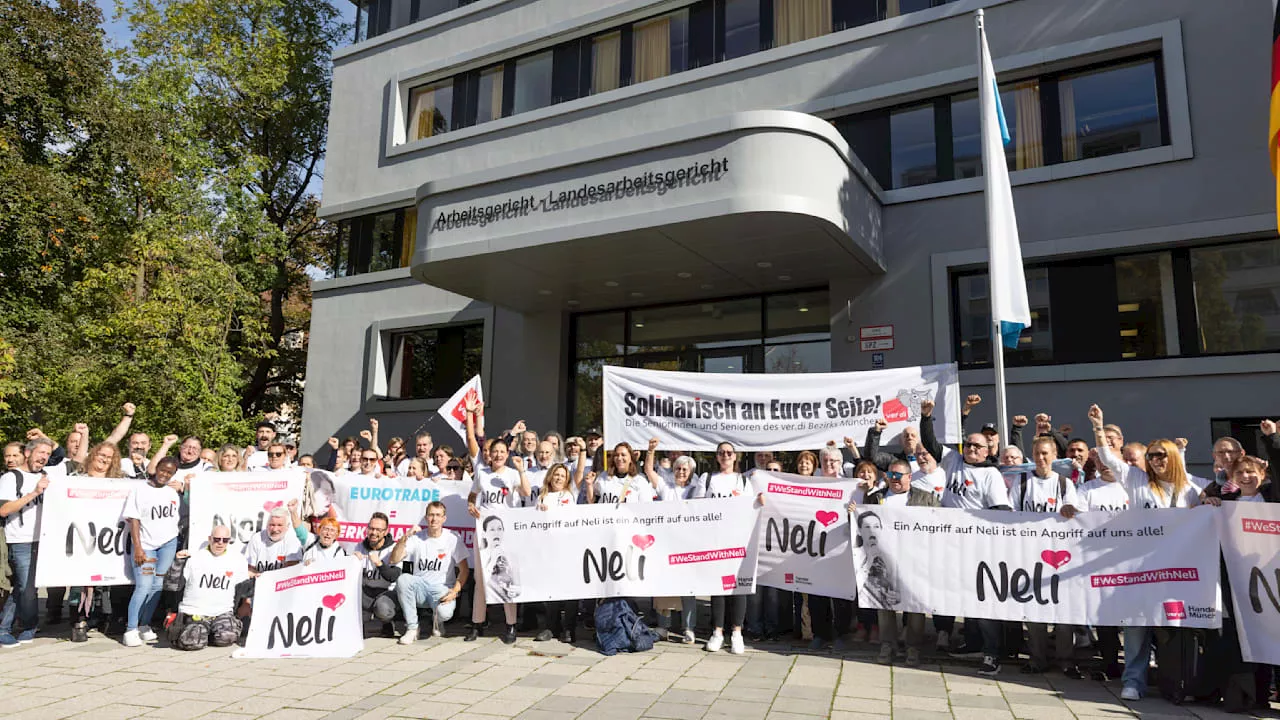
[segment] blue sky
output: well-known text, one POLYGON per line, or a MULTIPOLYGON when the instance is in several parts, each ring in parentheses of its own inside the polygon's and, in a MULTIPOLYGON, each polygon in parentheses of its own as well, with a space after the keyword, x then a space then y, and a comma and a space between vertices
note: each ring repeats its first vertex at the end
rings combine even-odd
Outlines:
MULTIPOLYGON (((127 45, 131 38, 131 34, 127 25, 123 22, 116 22, 112 20, 115 14, 115 0, 96 0, 98 7, 102 10, 104 17, 103 27, 107 37, 113 45, 120 46, 127 45)), ((338 8, 344 21, 349 24, 354 22, 355 9, 353 3, 348 0, 334 0, 333 4, 338 8)))

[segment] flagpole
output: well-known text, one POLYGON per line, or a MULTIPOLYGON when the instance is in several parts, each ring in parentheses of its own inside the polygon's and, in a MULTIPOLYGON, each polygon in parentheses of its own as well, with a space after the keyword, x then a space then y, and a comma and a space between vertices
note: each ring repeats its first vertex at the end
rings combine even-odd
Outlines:
MULTIPOLYGON (((1002 441, 1001 449, 1008 444, 1009 425, 1007 415, 1006 388, 1001 325, 994 310, 1001 305, 996 301, 1000 286, 995 280, 993 270, 996 247, 996 234, 993 219, 997 211, 995 206, 997 199, 991 187, 992 170, 990 165, 994 160, 984 150, 983 157, 988 248, 988 258, 989 306, 991 310, 991 337, 995 383, 996 409, 997 413, 996 428, 1002 441)), ((985 44, 984 13, 981 8, 975 13, 979 67, 978 77, 980 109, 985 114, 987 105, 991 102, 990 88, 983 87, 986 72, 983 48, 985 44)))

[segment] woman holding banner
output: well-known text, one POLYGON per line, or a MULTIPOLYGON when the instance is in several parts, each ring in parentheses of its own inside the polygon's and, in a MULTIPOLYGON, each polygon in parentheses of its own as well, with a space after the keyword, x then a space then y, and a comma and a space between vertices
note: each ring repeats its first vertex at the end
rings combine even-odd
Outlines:
MULTIPOLYGON (((737 470, 737 453, 730 443, 721 441, 716 450, 717 472, 703 474, 694 496, 704 498, 725 498, 747 496, 754 492, 745 475, 737 470)), ((741 655, 745 650, 742 629, 746 613, 747 595, 720 595, 711 597, 711 605, 713 620, 713 631, 704 649, 709 652, 718 652, 724 644, 724 629, 726 622, 726 604, 729 612, 728 620, 732 629, 730 639, 730 654, 741 655)), ((757 493, 757 501, 763 505, 763 494, 757 493)))
MULTIPOLYGON (((576 504, 577 490, 573 486, 568 468, 562 463, 554 463, 546 472, 541 495, 536 506, 540 511, 553 512, 576 504)), ((545 641, 557 636, 563 643, 572 644, 575 640, 575 630, 577 618, 577 600, 562 600, 562 601, 543 603, 548 614, 546 619, 547 627, 537 635, 536 640, 545 641)))
POLYGON ((137 647, 158 637, 149 625, 139 626, 140 621, 150 621, 160 600, 163 579, 174 559, 178 541, 180 493, 170 482, 178 468, 177 458, 168 457, 161 460, 153 477, 133 489, 125 503, 123 515, 128 524, 132 547, 132 567, 134 588, 129 604, 126 630, 122 642, 129 647, 137 647))
MULTIPOLYGON (((645 472, 660 501, 682 501, 697 497, 698 485, 695 481, 696 464, 692 457, 683 455, 676 459, 672 466, 671 476, 673 481, 669 483, 658 471, 656 460, 656 453, 659 441, 656 437, 649 441, 645 463, 645 472)), ((696 643, 695 624, 697 601, 695 596, 680 597, 681 614, 683 631, 681 639, 684 644, 696 643)), ((670 629, 672 608, 666 608, 674 598, 654 598, 654 604, 659 613, 659 629, 666 633, 670 629)))
MULTIPOLYGON (((122 480, 123 476, 120 465, 121 457, 120 451, 114 443, 102 442, 92 447, 86 457, 84 474, 88 477, 103 479, 122 480)), ((102 618, 100 628, 105 634, 108 623, 116 628, 115 632, 120 632, 125 624, 129 599, 132 588, 128 585, 115 585, 108 589, 111 608, 111 619, 102 618)), ((80 589, 80 601, 78 605, 77 619, 72 627, 71 638, 73 642, 85 642, 88 638, 89 619, 92 612, 95 590, 91 585, 80 589)))

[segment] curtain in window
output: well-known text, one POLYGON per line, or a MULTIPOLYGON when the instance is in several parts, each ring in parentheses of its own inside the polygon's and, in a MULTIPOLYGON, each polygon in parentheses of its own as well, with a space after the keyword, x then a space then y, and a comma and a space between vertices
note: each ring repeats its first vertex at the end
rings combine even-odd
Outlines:
POLYGON ((1041 117, 1039 91, 1039 83, 1035 79, 1015 84, 1014 89, 1014 97, 1016 109, 1015 170, 1040 167, 1044 165, 1041 126, 1041 117))
POLYGON ((901 15, 900 4, 900 0, 885 0, 885 11, 884 18, 891 18, 901 15))
POLYGON ((414 91, 411 113, 410 141, 431 137, 445 131, 443 114, 436 107, 436 94, 434 86, 414 91))
POLYGON ((411 263, 415 251, 416 239, 417 213, 416 206, 405 209, 402 229, 400 267, 408 267, 411 263))
POLYGON ((1074 90, 1071 79, 1063 78, 1058 82, 1062 136, 1062 147, 1063 161, 1067 162, 1080 159, 1077 132, 1077 125, 1076 110, 1074 100, 1074 90))
POLYGON ((670 72, 671 46, 670 48, 671 25, 669 16, 636 24, 633 29, 633 70, 634 82, 641 82, 667 76, 670 72))
POLYGON ((481 71, 479 80, 477 118, 477 124, 502 118, 503 83, 503 65, 498 66, 481 71))
POLYGON ((621 71, 620 57, 621 53, 621 32, 616 32, 592 38, 592 60, 591 93, 593 94, 615 89, 619 87, 621 71))
POLYGON ((774 9, 774 46, 780 46, 832 33, 831 0, 775 0, 774 9))

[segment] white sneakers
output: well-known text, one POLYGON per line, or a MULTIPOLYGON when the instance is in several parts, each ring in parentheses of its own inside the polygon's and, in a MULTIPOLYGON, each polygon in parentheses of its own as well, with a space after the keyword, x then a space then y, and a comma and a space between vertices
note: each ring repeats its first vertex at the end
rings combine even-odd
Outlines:
POLYGON ((1123 688, 1120 696, 1122 700, 1129 701, 1137 701, 1141 699, 1141 695, 1137 689, 1133 687, 1126 687, 1123 688))
POLYGON ((141 647, 144 643, 140 635, 139 631, 135 629, 126 631, 123 636, 122 641, 126 647, 141 647))
POLYGON ((401 645, 412 645, 418 638, 418 625, 408 625, 403 635, 399 638, 398 643, 401 645))
POLYGON ((436 638, 442 637, 442 625, 439 613, 433 612, 431 637, 436 638))
POLYGON ((147 642, 155 642, 158 638, 157 634, 148 626, 139 627, 139 635, 142 641, 147 642))
POLYGON ((740 655, 743 654, 745 650, 744 641, 741 630, 735 630, 731 633, 729 653, 736 655, 740 655))
POLYGON ((935 646, 938 651, 945 652, 950 651, 950 637, 948 632, 938 631, 936 638, 936 644, 935 646))
POLYGON ((705 646, 705 650, 708 652, 717 652, 721 650, 724 643, 724 639, 722 630, 715 630, 708 640, 705 646))
POLYGON ((683 634, 683 640, 684 644, 696 644, 696 638, 695 633, 691 630, 686 629, 683 634))

